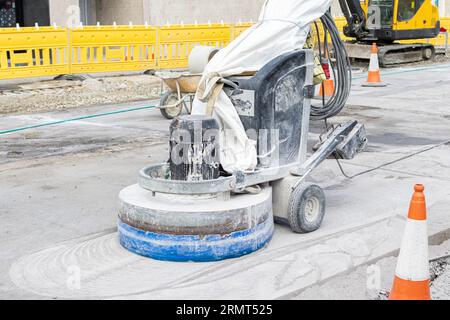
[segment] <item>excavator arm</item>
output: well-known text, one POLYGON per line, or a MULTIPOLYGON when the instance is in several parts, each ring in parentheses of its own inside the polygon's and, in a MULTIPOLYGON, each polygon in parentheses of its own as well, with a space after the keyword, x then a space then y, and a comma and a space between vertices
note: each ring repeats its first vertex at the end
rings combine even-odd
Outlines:
POLYGON ((361 5, 359 0, 338 0, 342 11, 347 21, 347 25, 344 29, 344 34, 348 37, 355 38, 359 40, 366 38, 369 34, 366 28, 367 23, 367 19, 364 11, 361 5))

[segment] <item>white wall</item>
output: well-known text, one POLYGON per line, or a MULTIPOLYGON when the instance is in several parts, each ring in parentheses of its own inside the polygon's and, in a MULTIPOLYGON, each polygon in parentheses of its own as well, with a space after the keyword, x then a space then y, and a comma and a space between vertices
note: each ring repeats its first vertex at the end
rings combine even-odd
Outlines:
POLYGON ((115 22, 122 25, 127 24, 130 22, 134 24, 144 24, 143 0, 96 0, 96 12, 97 10, 96 18, 101 24, 110 25, 115 22))
MULTIPOLYGON (((142 24, 147 22, 153 25, 162 25, 168 22, 175 24, 182 21, 185 23, 192 23, 196 21, 200 23, 225 21, 231 23, 239 21, 256 21, 258 17, 260 10, 265 0, 224 0, 220 1, 206 0, 88 0, 90 6, 89 23, 94 24, 98 21, 105 25, 111 25, 114 21, 118 24, 127 24, 131 21, 135 24, 142 24)), ((67 25, 67 23, 80 24, 79 7, 79 0, 49 0, 50 4, 50 21, 59 25, 67 25), (78 17, 76 11, 72 8, 78 8, 78 17)), ((439 0, 439 4, 441 16, 450 15, 450 0, 439 0)), ((333 0, 332 12, 336 16, 342 16, 338 0, 333 0)))
MULTIPOLYGON (((262 6, 266 0, 224 0, 220 1, 206 0, 87 0, 90 11, 88 19, 89 24, 94 24, 98 21, 104 25, 110 25, 115 22, 118 24, 127 24, 131 21, 135 24, 142 24, 146 22, 153 25, 159 25, 166 24, 168 21, 173 24, 182 22, 186 23, 193 23, 196 21, 200 23, 225 21, 231 23, 239 21, 256 21, 262 6)), ((66 25, 68 21, 75 24, 79 24, 80 19, 73 10, 67 9, 71 6, 75 6, 79 8, 79 0, 50 0, 50 17, 51 23, 55 22, 59 25, 66 25)), ((338 0, 333 0, 332 12, 336 16, 342 16, 338 0)), ((446 1, 450 4, 450 0, 446 1)))
POLYGON ((200 23, 205 23, 209 21, 216 22, 224 21, 229 23, 236 22, 240 20, 244 21, 257 20, 261 8, 265 0, 224 0, 220 1, 206 0, 144 0, 144 20, 154 25, 164 24, 168 21, 175 24, 181 21, 185 23, 192 23, 196 21, 200 23))

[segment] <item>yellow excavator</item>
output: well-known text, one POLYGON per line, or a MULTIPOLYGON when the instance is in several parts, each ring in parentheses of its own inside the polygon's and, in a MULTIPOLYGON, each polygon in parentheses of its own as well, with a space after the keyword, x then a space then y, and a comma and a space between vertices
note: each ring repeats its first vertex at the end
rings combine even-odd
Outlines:
POLYGON ((370 59, 370 45, 375 42, 379 47, 379 58, 381 66, 388 66, 393 64, 415 62, 432 59, 436 52, 434 46, 428 43, 417 43, 401 44, 397 41, 406 40, 414 40, 436 38, 440 31, 439 11, 434 1, 428 0, 339 0, 340 5, 347 22, 344 31, 345 36, 356 40, 346 43, 347 52, 350 58, 370 59))

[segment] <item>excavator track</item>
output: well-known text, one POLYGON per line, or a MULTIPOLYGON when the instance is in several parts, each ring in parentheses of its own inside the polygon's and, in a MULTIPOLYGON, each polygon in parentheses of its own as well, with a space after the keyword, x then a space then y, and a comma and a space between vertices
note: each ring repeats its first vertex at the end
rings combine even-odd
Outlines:
MULTIPOLYGON (((381 67, 387 67, 407 63, 411 63, 425 61, 435 58, 436 52, 434 45, 423 43, 425 44, 379 44, 379 62, 381 67)), ((367 43, 346 42, 346 47, 349 57, 355 59, 370 60, 371 48, 371 44, 367 43)))
POLYGON ((380 66, 386 67, 399 64, 408 63, 419 62, 432 59, 435 57, 436 53, 434 46, 430 44, 399 44, 395 45, 385 45, 379 47, 379 58, 380 66))

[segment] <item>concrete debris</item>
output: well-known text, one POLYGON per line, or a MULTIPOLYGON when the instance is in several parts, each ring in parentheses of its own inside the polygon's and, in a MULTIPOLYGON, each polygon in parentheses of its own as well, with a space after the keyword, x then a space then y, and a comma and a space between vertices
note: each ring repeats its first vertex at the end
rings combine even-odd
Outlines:
POLYGON ((102 78, 88 78, 83 81, 72 81, 62 80, 48 81, 29 84, 17 85, 12 88, 0 89, 0 113, 6 114, 11 113, 31 113, 49 111, 63 110, 83 106, 92 106, 101 104, 116 103, 155 99, 159 98, 160 94, 160 80, 156 77, 145 75, 135 75, 131 76, 126 76, 102 78))
MULTIPOLYGON (((322 285, 314 286, 309 288, 298 295, 293 299, 300 300, 310 299, 317 300, 327 299, 334 300, 362 300, 366 299, 373 300, 387 300, 391 289, 397 261, 397 257, 390 257, 378 261, 375 265, 361 267, 351 273, 337 277, 322 285), (375 285, 372 290, 370 286, 371 281, 370 276, 376 274, 380 272, 380 286, 375 285)), ((430 270, 432 281, 431 292, 433 300, 446 300, 450 299, 450 257, 448 260, 430 264, 430 270)), ((430 250, 431 258, 442 256, 450 252, 450 240, 438 246, 430 246, 430 250)), ((377 284, 375 280, 374 284, 377 284)))
POLYGON ((440 266, 439 275, 433 282, 431 288, 431 292, 432 296, 436 299, 443 300, 450 300, 450 257, 448 260, 441 262, 440 266))

